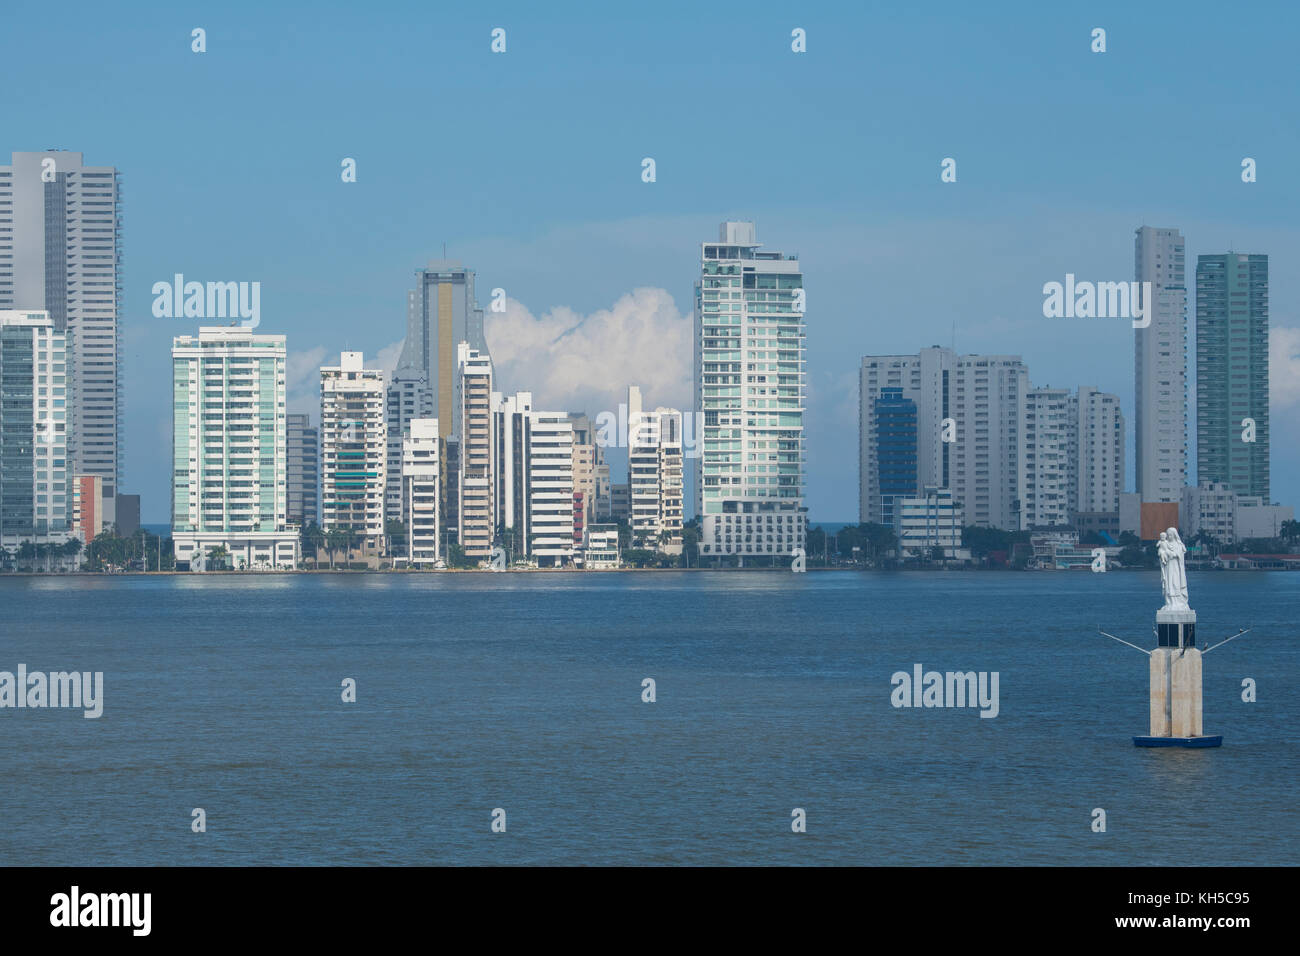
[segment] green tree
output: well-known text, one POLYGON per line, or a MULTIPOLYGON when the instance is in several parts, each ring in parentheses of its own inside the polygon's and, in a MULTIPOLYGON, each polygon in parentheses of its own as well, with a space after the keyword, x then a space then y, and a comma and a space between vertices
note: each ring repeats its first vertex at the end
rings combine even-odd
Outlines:
POLYGON ((479 566, 479 559, 468 557, 465 553, 463 547, 457 542, 453 541, 448 543, 446 561, 449 567, 459 569, 473 569, 479 566))
POLYGON ((315 521, 308 521, 301 527, 300 538, 302 553, 305 558, 310 556, 316 564, 319 550, 324 548, 326 537, 325 533, 315 521))
POLYGON ((1239 550, 1244 553, 1259 554, 1270 554, 1283 553, 1287 550, 1285 544, 1281 538, 1248 538, 1241 541, 1238 546, 1239 550))
POLYGON ((701 531, 697 518, 690 522, 684 523, 681 536, 682 540, 682 554, 677 558, 680 565, 686 567, 699 567, 699 546, 701 531))
POLYGON ((402 521, 390 518, 385 520, 385 534, 387 538, 387 551, 390 556, 397 557, 407 557, 407 527, 402 521))
POLYGON ((335 569, 335 553, 340 550, 349 549, 352 536, 350 531, 338 528, 332 528, 325 532, 325 545, 328 552, 331 570, 335 569))
POLYGON ((877 523, 868 522, 858 525, 858 531, 861 538, 865 543, 864 552, 874 561, 878 560, 882 553, 889 551, 896 550, 898 546, 898 537, 894 530, 888 526, 877 523))
POLYGON ((638 568, 644 568, 658 564, 659 554, 653 550, 641 548, 625 550, 622 556, 622 563, 638 568))
POLYGON ((824 563, 824 558, 828 544, 828 540, 824 529, 818 526, 808 528, 806 535, 805 550, 809 564, 815 562, 824 563))
POLYGON ((125 566, 127 559, 127 542, 118 535, 111 527, 92 539, 88 549, 88 564, 94 570, 108 570, 125 566))

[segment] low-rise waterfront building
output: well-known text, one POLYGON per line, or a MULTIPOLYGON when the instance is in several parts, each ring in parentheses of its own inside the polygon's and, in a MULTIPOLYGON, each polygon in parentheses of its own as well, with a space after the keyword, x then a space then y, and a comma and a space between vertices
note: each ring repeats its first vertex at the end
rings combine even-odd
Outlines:
POLYGON ((897 500, 898 526, 897 530, 900 552, 906 557, 933 557, 936 548, 941 549, 945 558, 961 557, 963 513, 956 505, 951 490, 926 485, 922 494, 897 500))
POLYGON ((614 569, 620 567, 620 562, 617 524, 590 524, 587 529, 584 549, 585 567, 590 570, 614 569))

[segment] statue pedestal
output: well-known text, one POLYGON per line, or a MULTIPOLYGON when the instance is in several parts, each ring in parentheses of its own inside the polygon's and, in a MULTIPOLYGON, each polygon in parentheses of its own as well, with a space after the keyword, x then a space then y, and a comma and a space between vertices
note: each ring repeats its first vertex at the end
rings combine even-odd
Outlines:
POLYGON ((1202 654, 1195 646, 1196 613, 1191 609, 1163 610, 1157 612, 1157 647, 1150 653, 1150 735, 1133 737, 1136 746, 1216 747, 1222 744, 1222 736, 1205 736, 1202 732, 1202 654))

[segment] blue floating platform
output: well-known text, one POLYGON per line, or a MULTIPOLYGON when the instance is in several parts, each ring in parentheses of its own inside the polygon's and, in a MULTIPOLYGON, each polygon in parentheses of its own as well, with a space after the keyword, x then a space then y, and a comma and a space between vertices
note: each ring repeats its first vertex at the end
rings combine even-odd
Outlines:
POLYGON ((1174 737, 1134 736, 1133 741, 1136 747, 1174 747, 1197 748, 1209 748, 1222 746, 1223 735, 1211 735, 1210 736, 1174 737))

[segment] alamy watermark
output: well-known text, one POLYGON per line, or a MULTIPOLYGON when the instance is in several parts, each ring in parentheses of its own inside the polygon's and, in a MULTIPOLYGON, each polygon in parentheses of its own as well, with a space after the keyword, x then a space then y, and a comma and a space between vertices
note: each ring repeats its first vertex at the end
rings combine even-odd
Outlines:
POLYGON ((1087 280, 1076 282, 1074 274, 1068 272, 1063 283, 1053 281, 1044 284, 1042 291, 1044 295, 1043 315, 1048 318, 1131 318, 1133 328, 1145 328, 1150 325, 1151 282, 1092 282, 1087 280))
POLYGON ((151 893, 104 893, 82 892, 79 886, 73 884, 68 893, 56 893, 51 898, 50 926, 62 928, 93 927, 117 927, 130 928, 135 937, 149 936, 151 929, 151 893))
POLYGON ((252 329, 260 326, 260 281, 207 282, 185 281, 183 274, 176 273, 171 282, 161 281, 153 283, 151 292, 155 297, 152 309, 153 315, 158 318, 240 318, 242 328, 252 329))
POLYGON ((921 663, 915 663, 911 674, 902 670, 892 675, 891 703, 895 708, 926 707, 979 707, 981 718, 995 718, 999 712, 999 672, 952 672, 924 671, 921 663))
POLYGON ((28 672, 26 665, 19 663, 16 672, 0 671, 0 708, 79 708, 84 710, 83 716, 88 719, 101 717, 103 710, 103 672, 28 672))
MULTIPOLYGON (((630 421, 627 403, 620 403, 617 412, 607 411, 599 412, 595 418, 595 443, 602 447, 627 447, 631 448, 656 446, 668 436, 661 435, 660 416, 652 413, 642 413, 639 419, 630 421)), ((699 412, 680 412, 681 433, 678 437, 684 458, 699 458, 704 427, 704 412, 699 412)))

